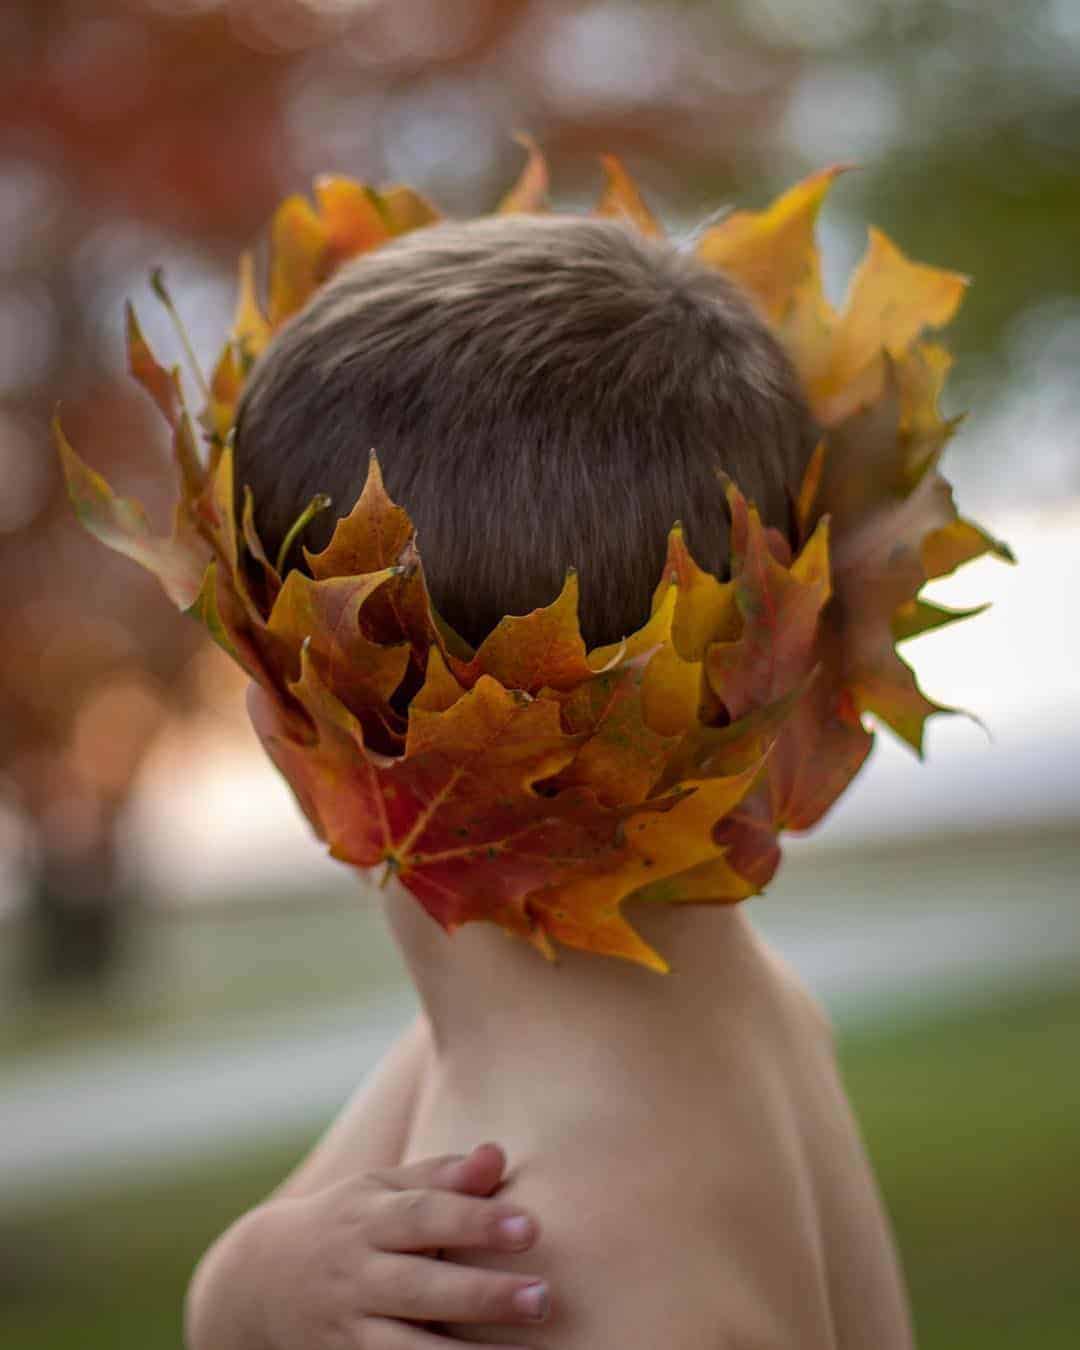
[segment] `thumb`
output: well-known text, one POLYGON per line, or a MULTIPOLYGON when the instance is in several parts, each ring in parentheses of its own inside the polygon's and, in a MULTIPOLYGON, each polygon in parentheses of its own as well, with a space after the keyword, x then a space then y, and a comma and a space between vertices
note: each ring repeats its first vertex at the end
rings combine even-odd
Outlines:
POLYGON ((413 1189, 434 1188, 481 1196, 490 1195, 498 1186, 506 1164, 506 1155, 498 1144, 487 1142, 476 1147, 467 1155, 441 1155, 394 1168, 376 1170, 369 1175, 395 1189, 413 1189))

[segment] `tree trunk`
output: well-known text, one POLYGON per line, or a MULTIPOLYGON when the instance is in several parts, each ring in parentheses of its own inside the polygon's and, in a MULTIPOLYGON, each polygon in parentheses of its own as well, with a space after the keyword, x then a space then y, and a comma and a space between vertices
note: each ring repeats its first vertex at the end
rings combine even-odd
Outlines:
POLYGON ((111 821, 93 840, 76 849, 43 845, 30 891, 27 930, 27 959, 23 967, 31 992, 47 993, 69 988, 104 991, 123 969, 128 952, 134 897, 119 875, 115 830, 111 821))

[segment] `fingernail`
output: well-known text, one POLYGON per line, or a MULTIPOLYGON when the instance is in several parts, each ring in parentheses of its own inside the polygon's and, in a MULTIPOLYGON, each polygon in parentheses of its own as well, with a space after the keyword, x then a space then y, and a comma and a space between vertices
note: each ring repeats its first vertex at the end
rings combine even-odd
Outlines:
POLYGON ((514 1304, 519 1311, 536 1320, 542 1320, 547 1314, 547 1288, 546 1283, 538 1282, 518 1290, 514 1296, 514 1304))
POLYGON ((524 1215, 516 1215, 500 1219, 498 1226, 499 1236, 512 1247, 523 1247, 528 1245, 533 1236, 533 1224, 530 1218, 524 1215))

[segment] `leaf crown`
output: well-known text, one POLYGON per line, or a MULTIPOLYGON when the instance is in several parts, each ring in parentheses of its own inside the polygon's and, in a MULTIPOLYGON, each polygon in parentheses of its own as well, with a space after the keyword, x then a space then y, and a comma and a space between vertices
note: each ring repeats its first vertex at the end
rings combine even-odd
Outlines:
MULTIPOLYGON (((170 536, 155 536, 139 503, 117 496, 55 430, 71 499, 82 522, 104 542, 155 572, 176 606, 195 617, 250 677, 248 709, 263 744, 333 857, 395 875, 448 932, 473 919, 491 920, 553 958, 557 943, 668 969, 622 913, 624 900, 734 903, 764 889, 780 862, 779 834, 811 827, 854 779, 873 743, 863 715, 882 721, 921 756, 926 717, 949 709, 923 694, 896 644, 979 611, 949 611, 919 597, 923 584, 986 552, 1011 561, 1007 546, 958 513, 938 462, 953 427, 937 410, 950 356, 923 333, 947 324, 964 294, 963 276, 911 261, 875 229, 839 311, 825 298, 814 231, 818 211, 839 166, 809 176, 761 211, 734 211, 700 235, 696 254, 741 285, 791 356, 822 434, 794 503, 795 541, 763 525, 756 508, 729 482, 731 571, 722 581, 697 566, 676 523, 646 624, 619 643, 586 652, 578 627, 576 573, 549 606, 503 619, 473 651, 433 612, 408 513, 386 495, 374 451, 364 491, 304 574, 268 557, 256 532, 250 490, 236 512, 231 436, 238 400, 252 363, 277 329, 343 261, 440 218, 433 206, 407 186, 380 190, 337 176, 316 180, 313 203, 293 195, 272 218, 268 307, 258 301, 251 255, 242 257, 235 322, 204 390, 200 440, 184 401, 179 370, 159 364, 127 307, 128 364, 169 424, 180 489, 170 536)), ((598 211, 656 237, 663 232, 620 162, 608 155, 598 211)), ((545 210, 548 170, 531 144, 527 166, 498 209, 505 212, 545 210)), ((294 533, 326 502, 317 498, 297 522, 294 533)))

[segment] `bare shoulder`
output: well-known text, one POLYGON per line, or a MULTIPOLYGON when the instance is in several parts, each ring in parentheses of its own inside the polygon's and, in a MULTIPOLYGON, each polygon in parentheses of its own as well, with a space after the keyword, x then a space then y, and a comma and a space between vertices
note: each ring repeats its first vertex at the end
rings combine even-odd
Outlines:
POLYGON ((834 1028, 824 1008, 783 958, 762 943, 782 1014, 783 1040, 790 1053, 784 1056, 790 1105, 802 1144, 801 1152, 810 1194, 815 1197, 815 1225, 821 1238, 831 1317, 839 1345, 872 1345, 883 1350, 911 1350, 912 1336, 905 1291, 889 1220, 842 1075, 834 1028))
POLYGON ((764 972, 777 1006, 791 1029, 818 1043, 825 1050, 831 1053, 835 1046, 835 1033, 832 1021, 822 1003, 811 992, 789 961, 760 936, 755 936, 755 945, 764 972))

